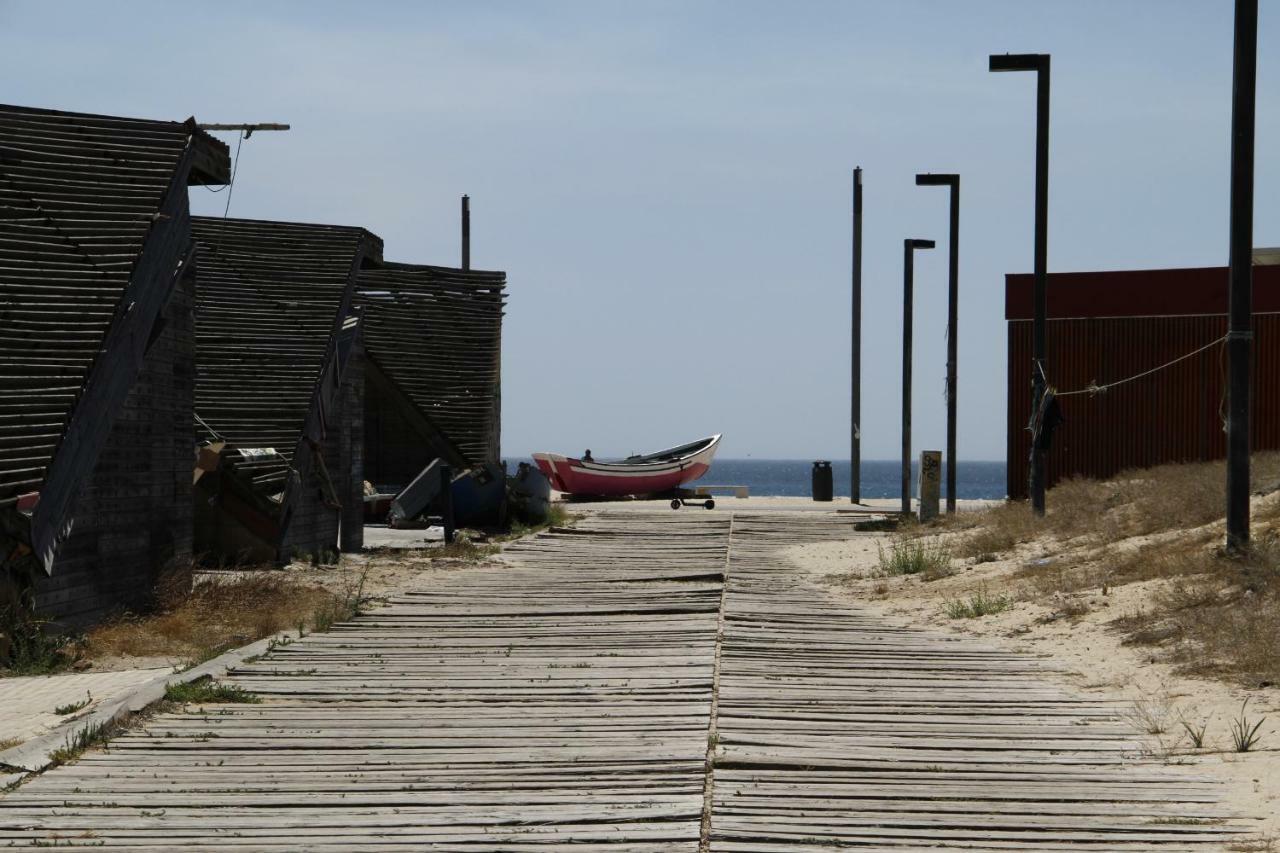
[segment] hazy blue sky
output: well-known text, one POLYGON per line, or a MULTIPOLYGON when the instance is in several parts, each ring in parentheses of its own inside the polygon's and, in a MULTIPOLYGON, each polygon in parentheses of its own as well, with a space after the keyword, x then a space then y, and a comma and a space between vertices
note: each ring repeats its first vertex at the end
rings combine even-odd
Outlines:
MULTIPOLYGON (((510 302, 504 340, 504 448, 510 456, 538 449, 624 453, 724 431, 724 456, 848 458, 850 169, 865 167, 866 219, 863 455, 891 459, 898 447, 901 241, 909 235, 940 240, 917 264, 915 447, 944 444, 946 191, 913 186, 916 171, 959 171, 963 176, 960 362, 961 458, 1002 459, 1005 445, 1005 345, 1002 274, 1031 268, 1034 75, 987 73, 989 52, 1053 53, 1049 263, 1051 271, 1222 264, 1226 261, 1232 4, 1227 0, 1071 0, 1067 2, 626 2, 284 3, 0 3, 0 78, 10 103, 155 118, 291 122, 291 133, 256 136, 243 145, 232 215, 362 225, 383 236, 389 260, 456 264, 458 195, 473 195, 473 264, 509 271, 510 302)), ((1263 0, 1260 41, 1256 243, 1280 242, 1280 5, 1263 0)), ((224 196, 194 189, 196 210, 220 214, 224 196)))

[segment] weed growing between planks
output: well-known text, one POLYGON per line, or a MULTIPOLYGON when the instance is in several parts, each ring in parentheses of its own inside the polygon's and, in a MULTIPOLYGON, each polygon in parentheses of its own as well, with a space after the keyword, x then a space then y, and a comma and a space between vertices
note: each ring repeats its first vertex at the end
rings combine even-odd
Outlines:
POLYGON ((195 704, 216 703, 237 703, 258 704, 262 701, 259 696, 235 685, 222 684, 209 679, 199 679, 191 682, 167 685, 164 700, 175 703, 191 703, 195 704))

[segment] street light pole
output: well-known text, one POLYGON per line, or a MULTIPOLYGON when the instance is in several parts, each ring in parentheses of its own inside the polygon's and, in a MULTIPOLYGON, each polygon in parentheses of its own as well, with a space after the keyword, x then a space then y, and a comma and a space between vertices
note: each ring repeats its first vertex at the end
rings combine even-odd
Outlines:
POLYGON ((904 242, 904 288, 902 390, 902 448, 901 471, 901 510, 904 515, 910 514, 912 367, 912 333, 914 258, 914 249, 933 249, 936 243, 931 240, 906 238, 904 242))
MULTIPOLYGON (((1018 71, 1036 71, 1037 77, 1035 203, 1033 359, 1032 370, 1032 418, 1038 413, 1046 388, 1046 366, 1047 219, 1049 106, 1050 88, 1050 54, 1004 54, 989 56, 989 70, 993 72, 1018 71)), ((1045 474, 1044 453, 1033 439, 1030 455, 1029 489, 1033 512, 1042 516, 1045 511, 1045 474)))
POLYGON ((862 220, 863 212, 862 169, 858 167, 853 170, 852 225, 852 341, 851 376, 851 503, 860 504, 860 407, 862 299, 862 220))
POLYGON ((1250 542, 1250 384, 1252 337, 1252 260, 1257 28, 1258 0, 1235 0, 1229 246, 1229 319, 1227 339, 1229 382, 1228 390, 1226 548, 1238 554, 1248 549, 1250 542))
POLYGON ((470 200, 468 195, 462 195, 461 200, 461 269, 470 271, 470 200))
POLYGON ((947 417, 946 453, 947 467, 947 492, 946 511, 950 514, 956 513, 957 447, 957 381, 958 347, 958 257, 960 176, 956 174, 935 174, 929 173, 916 175, 916 184, 922 186, 948 186, 950 190, 950 205, 947 358, 946 393, 947 417))

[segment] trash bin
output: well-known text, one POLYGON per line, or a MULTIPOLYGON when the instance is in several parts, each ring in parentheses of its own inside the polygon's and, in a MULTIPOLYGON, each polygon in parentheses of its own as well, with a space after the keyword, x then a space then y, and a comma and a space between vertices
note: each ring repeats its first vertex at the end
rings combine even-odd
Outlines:
POLYGON ((812 495, 814 501, 829 502, 833 500, 833 475, 830 461, 818 460, 813 463, 812 476, 812 495))

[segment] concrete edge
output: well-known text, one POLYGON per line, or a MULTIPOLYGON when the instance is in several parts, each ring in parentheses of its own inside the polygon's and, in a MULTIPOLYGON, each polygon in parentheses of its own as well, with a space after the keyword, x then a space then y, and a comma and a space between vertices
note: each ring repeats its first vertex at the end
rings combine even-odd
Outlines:
MULTIPOLYGON (((273 644, 300 639, 297 631, 285 631, 230 651, 182 672, 162 674, 134 688, 125 695, 101 706, 88 714, 65 721, 46 733, 0 753, 0 764, 33 773, 42 771, 52 765, 51 754, 64 746, 81 730, 110 725, 131 714, 142 710, 163 698, 169 685, 189 683, 204 677, 218 678, 255 655, 264 654, 273 644)), ((7 784, 12 784, 14 779, 6 775, 7 784)))

